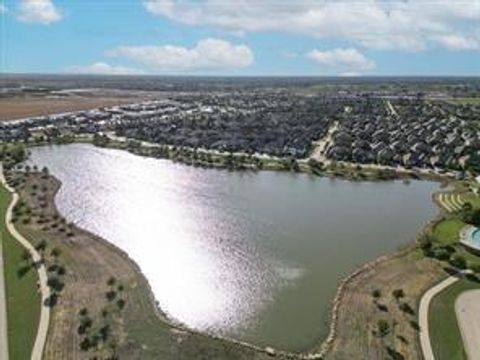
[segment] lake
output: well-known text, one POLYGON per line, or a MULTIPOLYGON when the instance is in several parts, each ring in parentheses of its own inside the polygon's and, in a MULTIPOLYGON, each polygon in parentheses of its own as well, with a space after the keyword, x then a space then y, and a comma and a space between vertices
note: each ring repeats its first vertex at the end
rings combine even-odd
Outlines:
POLYGON ((359 266, 412 241, 417 231, 437 212, 430 196, 439 186, 434 182, 416 181, 406 184, 400 181, 359 183, 284 172, 238 172, 190 167, 167 160, 140 157, 121 150, 104 149, 85 144, 31 148, 31 163, 48 168, 63 184, 56 198, 56 203, 61 213, 70 221, 106 239, 128 253, 138 264, 148 280, 161 307, 170 317, 194 329, 292 351, 305 350, 320 342, 327 335, 330 306, 340 279, 359 266))

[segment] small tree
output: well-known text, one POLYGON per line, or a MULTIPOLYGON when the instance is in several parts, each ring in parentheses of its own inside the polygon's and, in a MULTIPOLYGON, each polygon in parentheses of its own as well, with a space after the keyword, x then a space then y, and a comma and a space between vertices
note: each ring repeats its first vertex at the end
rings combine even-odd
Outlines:
POLYGON ((373 290, 372 290, 371 294, 374 300, 374 302, 377 302, 378 300, 381 296, 381 290, 377 288, 373 290))
POLYGON ((435 239, 430 235, 428 234, 423 234, 418 240, 419 245, 421 249, 425 252, 426 251, 431 250, 433 243, 435 239))
POLYGON ((450 259, 450 263, 451 265, 460 269, 465 269, 466 267, 466 261, 464 257, 461 255, 456 253, 452 255, 450 259))
POLYGON ((405 294, 403 290, 404 289, 396 289, 392 291, 392 295, 396 300, 397 301, 405 296, 405 294))
POLYGON ((377 321, 376 328, 374 332, 377 337, 383 338, 390 333, 390 325, 387 320, 382 319, 377 321))

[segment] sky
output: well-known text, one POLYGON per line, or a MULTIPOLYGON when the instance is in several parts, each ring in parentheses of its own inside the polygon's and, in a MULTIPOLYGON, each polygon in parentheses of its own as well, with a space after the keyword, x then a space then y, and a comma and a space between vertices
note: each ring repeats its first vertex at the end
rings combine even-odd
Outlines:
POLYGON ((150 74, 161 75, 309 76, 374 76, 431 75, 480 76, 480 0, 296 0, 11 0, 0 0, 0 73, 150 74))

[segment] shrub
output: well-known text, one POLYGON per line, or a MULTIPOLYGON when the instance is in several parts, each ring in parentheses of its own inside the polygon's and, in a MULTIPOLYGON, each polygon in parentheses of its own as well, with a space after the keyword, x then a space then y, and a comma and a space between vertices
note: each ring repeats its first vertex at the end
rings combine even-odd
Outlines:
POLYGON ((424 252, 431 249, 434 241, 434 239, 431 235, 425 234, 426 235, 422 235, 418 240, 419 245, 422 250, 424 250, 424 252))
POLYGON ((116 296, 116 292, 113 290, 111 290, 106 293, 106 297, 108 301, 112 301, 114 300, 116 296))
POLYGON ((441 261, 448 260, 450 257, 450 252, 446 249, 442 247, 438 247, 433 249, 433 256, 439 260, 443 260, 441 261))
POLYGON ((371 294, 374 299, 377 299, 381 297, 381 290, 379 289, 376 289, 372 290, 371 294))
POLYGON ((466 261, 464 257, 462 255, 458 254, 453 254, 450 259, 450 263, 451 265, 460 269, 465 269, 466 267, 466 261))
POLYGON ((396 289, 392 291, 392 296, 397 300, 398 300, 404 297, 405 295, 404 291, 402 290, 404 289, 396 289))

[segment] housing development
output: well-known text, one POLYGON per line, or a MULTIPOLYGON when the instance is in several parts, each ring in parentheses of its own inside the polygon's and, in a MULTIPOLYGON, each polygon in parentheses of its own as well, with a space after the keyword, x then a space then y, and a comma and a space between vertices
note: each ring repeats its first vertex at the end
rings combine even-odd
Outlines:
POLYGON ((0 138, 6 141, 50 142, 62 136, 86 134, 107 134, 182 148, 200 148, 225 152, 242 152, 248 154, 264 154, 281 157, 307 158, 317 143, 328 136, 329 140, 317 155, 325 160, 408 168, 425 168, 443 170, 460 170, 477 169, 480 161, 480 130, 476 121, 480 113, 480 105, 475 103, 469 104, 441 100, 442 96, 448 98, 448 93, 424 94, 396 94, 394 90, 381 92, 360 90, 356 92, 333 91, 318 93, 293 88, 267 89, 260 88, 251 90, 209 91, 173 94, 162 99, 138 103, 14 121, 0 125, 0 138))
POLYGON ((480 360, 480 0, 140 0, 114 1, 0 0, 0 360, 480 360))

